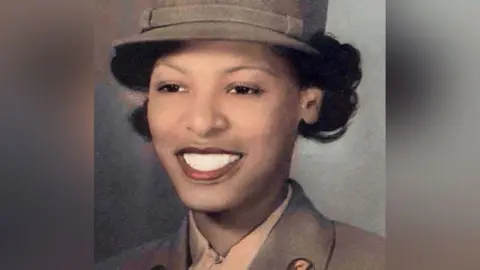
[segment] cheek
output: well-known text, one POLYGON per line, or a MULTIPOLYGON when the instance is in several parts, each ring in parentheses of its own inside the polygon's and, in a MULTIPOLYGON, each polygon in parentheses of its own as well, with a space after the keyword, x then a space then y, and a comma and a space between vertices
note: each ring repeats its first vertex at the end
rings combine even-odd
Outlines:
POLYGON ((154 98, 149 100, 147 115, 148 119, 149 126, 152 137, 154 143, 163 143, 165 144, 170 142, 171 138, 175 138, 175 133, 177 130, 179 125, 179 121, 178 117, 180 114, 179 110, 179 106, 173 106, 169 105, 169 103, 157 98, 154 98))
POLYGON ((295 139, 298 119, 295 103, 295 96, 292 97, 288 96, 282 99, 269 100, 246 109, 236 111, 235 116, 236 121, 234 125, 242 136, 243 139, 256 149, 271 148, 271 147, 286 144, 295 139))

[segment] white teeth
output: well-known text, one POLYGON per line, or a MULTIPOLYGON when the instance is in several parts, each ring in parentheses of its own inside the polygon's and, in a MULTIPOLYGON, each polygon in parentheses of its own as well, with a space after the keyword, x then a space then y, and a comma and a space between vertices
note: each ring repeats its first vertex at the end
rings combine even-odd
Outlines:
POLYGON ((183 157, 187 164, 194 169, 200 171, 213 171, 221 168, 226 166, 231 163, 241 158, 239 155, 225 154, 202 154, 184 153, 183 157))

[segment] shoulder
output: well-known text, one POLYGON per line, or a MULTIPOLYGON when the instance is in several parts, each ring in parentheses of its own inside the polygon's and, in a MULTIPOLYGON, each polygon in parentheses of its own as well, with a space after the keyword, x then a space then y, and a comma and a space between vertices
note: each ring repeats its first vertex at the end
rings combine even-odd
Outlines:
POLYGON ((95 270, 134 270, 143 269, 143 265, 148 262, 153 255, 168 249, 170 238, 165 239, 160 239, 149 242, 133 249, 123 252, 113 257, 100 262, 95 265, 95 270))
POLYGON ((349 270, 351 269, 362 270, 360 269, 378 270, 385 269, 385 242, 384 238, 374 234, 346 224, 335 222, 335 242, 332 253, 329 269, 349 270))

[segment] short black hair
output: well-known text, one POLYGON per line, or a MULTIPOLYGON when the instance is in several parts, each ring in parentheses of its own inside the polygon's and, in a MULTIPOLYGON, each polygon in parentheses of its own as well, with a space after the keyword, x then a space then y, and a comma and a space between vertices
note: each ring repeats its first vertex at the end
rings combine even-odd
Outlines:
MULTIPOLYGON (((343 44, 333 37, 319 32, 310 39, 309 44, 321 53, 317 55, 313 55, 289 48, 278 46, 272 46, 273 52, 282 57, 286 58, 291 65, 296 74, 298 83, 300 88, 316 87, 323 90, 323 99, 318 121, 312 124, 308 124, 302 120, 298 127, 299 135, 324 143, 335 141, 345 134, 350 120, 358 109, 358 97, 356 91, 362 76, 360 51, 350 44, 343 44)), ((142 85, 143 89, 147 89, 154 63, 161 56, 182 48, 183 42, 168 42, 160 46, 152 44, 147 49, 143 48, 140 55, 140 50, 132 52, 132 57, 141 57, 144 65, 136 75, 137 85, 142 85)), ((152 139, 149 127, 147 115, 148 98, 142 106, 135 109, 129 116, 129 121, 135 131, 147 141, 152 139)))

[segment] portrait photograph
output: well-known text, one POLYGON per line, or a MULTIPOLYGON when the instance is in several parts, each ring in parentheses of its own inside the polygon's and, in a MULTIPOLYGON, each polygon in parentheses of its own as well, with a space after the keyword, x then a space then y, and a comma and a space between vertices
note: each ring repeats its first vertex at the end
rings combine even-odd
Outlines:
POLYGON ((377 0, 123 0, 108 0, 95 2, 94 85, 95 89, 94 246, 95 269, 102 270, 241 270, 313 269, 338 270, 385 270, 385 1, 377 0))

